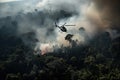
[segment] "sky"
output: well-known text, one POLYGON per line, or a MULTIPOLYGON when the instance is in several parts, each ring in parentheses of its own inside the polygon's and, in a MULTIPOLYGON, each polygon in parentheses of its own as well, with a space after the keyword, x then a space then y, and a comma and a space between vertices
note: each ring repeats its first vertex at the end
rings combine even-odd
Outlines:
POLYGON ((0 0, 0 3, 9 2, 18 1, 22 1, 20 0, 0 0))

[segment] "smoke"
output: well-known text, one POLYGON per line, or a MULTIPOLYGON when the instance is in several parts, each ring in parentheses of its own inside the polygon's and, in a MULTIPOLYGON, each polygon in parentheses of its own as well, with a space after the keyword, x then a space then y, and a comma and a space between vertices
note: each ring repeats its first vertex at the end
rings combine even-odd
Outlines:
MULTIPOLYGON (((55 11, 63 9, 67 12, 72 13, 78 13, 75 15, 73 15, 64 20, 64 18, 59 20, 59 26, 61 22, 62 23, 67 22, 69 24, 74 24, 77 26, 72 26, 66 27, 68 31, 67 33, 60 33, 57 31, 56 30, 57 39, 55 39, 57 44, 60 46, 68 47, 69 46, 73 46, 73 44, 66 40, 65 41, 65 36, 69 33, 74 35, 72 39, 76 44, 77 45, 81 45, 79 44, 83 43, 85 44, 86 42, 97 34, 101 32, 108 31, 110 34, 112 39, 114 34, 117 34, 118 37, 119 35, 116 30, 119 30, 119 20, 120 18, 118 17, 119 15, 118 10, 119 12, 118 3, 119 3, 118 0, 114 1, 114 3, 112 3, 112 1, 105 0, 105 4, 103 0, 89 0, 85 1, 81 0, 71 1, 73 0, 65 1, 62 0, 58 2, 54 1, 56 0, 51 0, 52 4, 52 10, 55 11), (86 30, 84 31, 78 30, 83 27, 86 30), (114 27, 115 31, 111 29, 113 29, 114 27), (115 20, 113 19, 116 18, 115 20)), ((45 3, 44 1, 44 6, 46 6, 45 3)), ((51 42, 50 44, 52 44, 51 42)), ((43 44, 42 46, 44 46, 43 44)))
POLYGON ((2 17, 11 16, 15 16, 20 14, 23 13, 27 14, 29 12, 34 12, 35 9, 38 2, 42 1, 40 0, 0 0, 0 19, 2 17))
POLYGON ((97 33, 105 31, 109 32, 112 39, 116 38, 116 37, 120 36, 120 26, 119 28, 120 22, 119 24, 120 18, 119 16, 120 12, 120 8, 119 3, 120 1, 118 0, 111 1, 107 0, 92 0, 91 5, 88 9, 87 14, 88 20, 96 26, 97 26, 97 33), (113 36, 114 34, 114 38, 113 36))
POLYGON ((100 26, 101 29, 105 29, 110 28, 120 30, 120 26, 119 28, 120 22, 119 24, 120 16, 119 18, 120 10, 119 2, 120 2, 119 0, 110 1, 108 0, 94 0, 92 1, 92 5, 91 8, 92 6, 91 14, 87 16, 89 16, 89 17, 93 19, 91 21, 95 22, 96 24, 100 26))
MULTIPOLYGON (((11 16, 11 20, 13 20, 17 22, 16 36, 18 36, 22 38, 25 44, 29 46, 35 50, 35 54, 41 54, 43 55, 47 53, 55 51, 58 49, 66 47, 76 47, 81 45, 82 44, 87 44, 87 42, 99 33, 101 32, 108 31, 113 37, 113 33, 116 34, 116 30, 119 30, 119 20, 120 18, 118 16, 120 11, 118 10, 119 8, 117 2, 119 0, 114 0, 114 3, 112 3, 112 1, 105 0, 107 1, 101 0, 58 0, 60 1, 52 0, 31 0, 25 1, 27 0, 22 0, 22 1, 11 3, 0 3, 0 18, 3 19, 7 16, 11 16), (58 26, 65 24, 63 23, 68 23, 65 25, 76 25, 74 26, 65 26, 65 27, 67 30, 67 32, 62 32, 59 28, 55 27, 55 23, 56 21, 58 26), (68 34, 73 35, 70 37, 69 35, 68 39, 65 39, 66 36, 68 36, 68 34), (113 31, 112 29, 114 28, 115 30, 113 31)), ((1 23, 3 26, 2 22, 1 23)))
POLYGON ((96 7, 99 13, 101 18, 104 22, 105 24, 109 24, 109 25, 105 27, 109 27, 116 28, 120 29, 119 24, 120 26, 119 20, 120 22, 120 15, 119 17, 120 11, 119 1, 120 2, 119 0, 108 1, 110 0, 93 0, 96 7))
MULTIPOLYGON (((38 46, 37 47, 41 50, 41 54, 44 54, 48 52, 51 52, 57 49, 64 47, 74 47, 74 44, 79 45, 82 43, 84 43, 87 38, 86 39, 87 33, 91 32, 92 34, 92 31, 88 29, 90 29, 90 27, 86 26, 86 28, 84 27, 86 29, 86 33, 85 31, 80 31, 79 28, 85 25, 86 23, 83 25, 81 24, 80 26, 80 21, 81 23, 85 21, 86 21, 85 16, 85 8, 86 10, 88 5, 89 7, 89 2, 82 0, 75 0, 77 1, 70 0, 65 1, 63 0, 55 2, 57 1, 55 0, 49 0, 49 3, 47 0, 43 0, 45 1, 38 3, 37 7, 44 8, 42 9, 50 12, 48 12, 50 15, 50 21, 47 22, 53 21, 52 23, 54 24, 56 20, 58 24, 58 25, 62 25, 66 22, 69 25, 74 25, 75 23, 75 26, 65 26, 67 30, 67 32, 62 32, 59 28, 55 28, 54 25, 51 24, 51 26, 54 30, 53 29, 54 34, 47 36, 43 37, 47 40, 42 39, 45 41, 38 46), (66 40, 65 38, 68 34, 72 34, 74 36, 70 39, 72 40, 66 40)), ((35 52, 37 49, 37 48, 35 48, 35 52)), ((89 25, 88 21, 87 24, 88 25, 89 25)), ((45 32, 46 34, 45 30, 42 34, 45 32)), ((39 37, 40 38, 41 34, 39 37)))

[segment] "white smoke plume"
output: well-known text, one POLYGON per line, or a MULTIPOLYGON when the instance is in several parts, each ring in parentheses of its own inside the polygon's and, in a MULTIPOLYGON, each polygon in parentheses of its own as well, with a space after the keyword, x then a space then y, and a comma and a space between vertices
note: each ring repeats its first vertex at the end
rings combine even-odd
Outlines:
POLYGON ((86 16, 87 14, 87 10, 90 5, 90 1, 88 0, 87 1, 81 0, 75 0, 77 1, 72 0, 68 0, 66 1, 62 0, 58 2, 59 1, 53 0, 45 0, 42 2, 38 3, 37 7, 44 8, 45 10, 49 10, 51 11, 50 15, 53 11, 53 13, 58 11, 59 10, 63 10, 69 13, 78 13, 75 15, 73 15, 67 18, 65 18, 58 20, 58 25, 61 25, 65 23, 65 22, 70 25, 76 25, 74 26, 66 26, 67 30, 68 30, 67 33, 65 32, 60 31, 59 28, 54 28, 53 26, 55 35, 51 35, 55 37, 52 37, 53 41, 48 41, 51 39, 45 40, 47 42, 40 44, 40 46, 39 47, 37 46, 41 50, 41 54, 44 54, 48 52, 51 52, 58 48, 65 47, 73 47, 73 43, 68 40, 65 40, 65 38, 68 34, 72 34, 74 36, 71 38, 74 43, 75 41, 76 46, 81 44, 85 43, 87 39, 91 38, 95 31, 95 26, 91 24, 88 20, 86 16), (82 30, 79 30, 80 28, 84 28, 85 30, 86 31, 82 30), (55 46, 57 47, 54 47, 55 46))
MULTIPOLYGON (((18 22, 18 26, 16 35, 19 36, 21 36, 24 42, 28 45, 35 49, 35 54, 40 54, 45 55, 43 54, 49 53, 55 51, 60 48, 69 47, 79 46, 82 44, 86 44, 88 40, 92 39, 97 33, 108 30, 111 26, 111 24, 110 20, 105 20, 104 17, 106 12, 106 8, 108 11, 110 7, 109 5, 102 10, 102 13, 100 13, 100 9, 98 9, 98 6, 99 0, 58 0, 33 0, 23 0, 18 3, 17 2, 13 3, 3 3, 5 4, 0 3, 0 18, 8 16, 12 16, 12 19, 17 21, 18 22), (74 26, 65 26, 65 27, 67 30, 67 32, 62 32, 59 28, 55 27, 55 23, 56 21, 58 25, 63 25, 64 23, 68 23, 65 25, 76 25, 74 26), (72 40, 66 40, 65 37, 69 34, 73 35, 70 39, 72 40)), ((112 34, 111 30, 109 30, 111 34, 112 34)))
MULTIPOLYGON (((75 0, 77 1, 71 0, 65 0, 67 1, 62 0, 58 2, 55 1, 57 0, 48 0, 51 2, 51 6, 48 5, 47 0, 44 0, 41 4, 41 2, 36 6, 41 7, 43 7, 44 5, 45 9, 49 9, 49 7, 52 7, 51 11, 58 10, 62 9, 61 8, 67 11, 68 12, 74 12, 78 13, 78 15, 74 15, 69 17, 70 18, 64 19, 59 20, 59 23, 65 24, 63 23, 66 22, 69 24, 74 24, 77 26, 70 26, 66 27, 68 31, 67 33, 63 33, 63 32, 60 33, 59 31, 55 31, 55 33, 57 36, 57 38, 55 40, 57 45, 67 47, 72 46, 72 45, 69 41, 65 40, 65 36, 69 33, 69 34, 73 34, 72 40, 76 42, 76 45, 80 45, 82 43, 86 43, 88 39, 90 39, 96 35, 96 34, 100 32, 107 31, 109 28, 110 30, 111 24, 109 20, 104 20, 105 15, 107 15, 105 10, 104 9, 110 9, 110 6, 104 8, 102 13, 100 11, 97 7, 97 2, 93 0, 85 0, 87 1, 81 0, 75 0), (81 31, 79 30, 82 26, 85 30, 86 31, 81 31)), ((109 32, 112 38, 112 35, 116 34, 119 35, 116 33, 113 34, 113 31, 108 30, 110 31, 109 32)), ((53 42, 49 43, 49 44, 53 44, 51 43, 53 42)), ((46 45, 41 45, 43 46, 47 45, 45 44, 46 45)), ((51 46, 50 47, 51 49, 51 46)))

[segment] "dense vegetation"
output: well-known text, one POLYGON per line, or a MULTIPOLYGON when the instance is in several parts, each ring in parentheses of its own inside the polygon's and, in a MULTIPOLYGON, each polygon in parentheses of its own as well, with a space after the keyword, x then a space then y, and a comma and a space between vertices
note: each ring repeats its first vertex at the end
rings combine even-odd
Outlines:
POLYGON ((120 78, 120 55, 119 51, 120 45, 120 37, 115 39, 116 40, 111 40, 108 34, 109 33, 104 33, 100 35, 94 38, 94 39, 90 41, 89 45, 84 45, 76 47, 70 48, 63 48, 62 50, 58 50, 57 52, 50 53, 42 56, 40 55, 33 55, 33 52, 29 47, 25 46, 21 39, 17 38, 14 36, 6 36, 8 35, 3 36, 3 34, 0 34, 0 80, 119 80, 120 78))
MULTIPOLYGON (((1 17, 0 22, 0 70, 0 80, 119 80, 120 78, 120 55, 119 51, 120 45, 120 37, 117 38, 113 40, 112 41, 108 33, 103 33, 99 35, 98 35, 93 39, 86 45, 82 45, 71 48, 64 48, 60 49, 57 51, 42 56, 40 55, 33 55, 33 50, 29 47, 24 44, 22 38, 16 36, 18 24, 17 25, 18 20, 12 20, 10 16, 7 17, 2 19, 1 17)), ((29 33, 31 34, 19 35, 23 37, 29 35, 33 35, 32 38, 28 37, 31 43, 34 42, 34 33, 29 33)), ((20 16, 17 17, 21 18, 20 16)), ((30 45, 34 46, 31 44, 30 44, 30 45)))

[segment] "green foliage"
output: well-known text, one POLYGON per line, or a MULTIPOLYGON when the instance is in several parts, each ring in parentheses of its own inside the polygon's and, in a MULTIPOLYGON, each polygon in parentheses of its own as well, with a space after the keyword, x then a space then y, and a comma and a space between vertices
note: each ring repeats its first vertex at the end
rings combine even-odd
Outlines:
MULTIPOLYGON (((93 41, 92 46, 91 45, 87 46, 80 46, 76 48, 70 49, 66 49, 65 53, 62 53, 62 51, 56 52, 57 53, 54 52, 50 54, 42 55, 44 56, 38 55, 33 55, 33 51, 22 43, 21 43, 13 48, 13 46, 10 50, 6 51, 10 53, 8 54, 6 53, 2 54, 1 52, 0 61, 0 80, 119 80, 120 78, 120 63, 119 44, 119 40, 110 42, 109 43, 104 45, 104 40, 102 43, 102 40, 98 40, 98 42, 93 41), (100 41, 100 46, 99 44, 100 41)), ((5 51, 0 50, 3 52, 5 51)))

